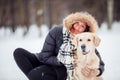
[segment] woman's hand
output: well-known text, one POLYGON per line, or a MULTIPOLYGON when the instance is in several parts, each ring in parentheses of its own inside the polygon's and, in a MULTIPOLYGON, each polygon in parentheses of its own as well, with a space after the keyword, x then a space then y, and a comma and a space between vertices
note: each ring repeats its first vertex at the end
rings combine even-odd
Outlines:
POLYGON ((99 74, 99 70, 97 69, 91 69, 87 67, 86 67, 81 70, 82 74, 86 77, 94 77, 98 75, 99 74))

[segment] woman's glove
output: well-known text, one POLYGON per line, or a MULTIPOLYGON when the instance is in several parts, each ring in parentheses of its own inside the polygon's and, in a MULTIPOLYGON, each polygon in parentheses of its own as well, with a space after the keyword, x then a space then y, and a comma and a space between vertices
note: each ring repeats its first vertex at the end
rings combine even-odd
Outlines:
POLYGON ((89 77, 94 77, 98 75, 100 73, 98 69, 91 69, 87 67, 86 67, 81 70, 81 71, 84 76, 89 77))

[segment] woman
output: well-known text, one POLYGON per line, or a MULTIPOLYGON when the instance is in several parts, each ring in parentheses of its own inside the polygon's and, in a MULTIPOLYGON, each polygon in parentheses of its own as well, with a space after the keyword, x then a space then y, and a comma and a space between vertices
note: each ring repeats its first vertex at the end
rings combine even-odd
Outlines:
MULTIPOLYGON (((64 32, 69 31, 68 35, 67 33, 67 38, 68 38, 73 35, 84 32, 96 32, 98 26, 96 21, 93 16, 92 17, 89 13, 83 12, 79 12, 68 15, 63 21, 63 27, 62 25, 57 27, 55 27, 51 30, 50 31, 47 36, 44 44, 43 48, 40 53, 34 54, 31 53, 21 48, 16 49, 14 52, 14 57, 16 62, 19 67, 28 78, 28 79, 33 80, 66 80, 67 76, 67 71, 65 65, 59 61, 57 57, 59 52, 59 50, 61 46, 64 41, 64 32)), ((101 58, 97 50, 96 49, 96 53, 100 59, 100 66, 99 68, 94 75, 99 76, 103 73, 104 69, 104 63, 101 58)), ((83 69, 83 73, 85 76, 89 76, 91 70, 87 68, 88 69, 84 68, 86 69, 83 69)))

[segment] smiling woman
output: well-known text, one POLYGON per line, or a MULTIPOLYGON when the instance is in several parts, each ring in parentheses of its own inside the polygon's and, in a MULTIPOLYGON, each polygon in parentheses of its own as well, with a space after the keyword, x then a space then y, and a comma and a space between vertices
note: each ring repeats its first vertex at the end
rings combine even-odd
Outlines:
POLYGON ((74 23, 70 29, 71 33, 76 34, 84 32, 86 28, 86 23, 81 21, 77 21, 79 22, 74 23))
MULTIPOLYGON (((76 35, 81 34, 87 32, 95 33, 96 32, 98 27, 97 22, 94 18, 94 17, 89 14, 90 13, 84 12, 75 12, 77 13, 73 13, 67 16, 63 21, 64 25, 63 26, 63 43, 60 48, 59 50, 58 57, 57 55, 58 60, 64 64, 67 69, 67 75, 68 73, 67 80, 72 80, 74 78, 72 74, 75 72, 73 71, 75 67, 74 65, 74 61, 72 60, 74 60, 73 55, 74 57, 74 51, 76 50, 74 44, 72 42, 76 35)), ((98 76, 101 75, 104 70, 104 64, 102 60, 100 60, 99 64, 101 65, 101 69, 100 67, 95 70, 99 73, 94 74, 94 76, 98 76)), ((85 67, 83 74, 86 74, 83 76, 87 76, 86 77, 91 74, 91 69, 89 68, 86 69, 85 67)), ((98 57, 99 55, 99 59, 100 58, 99 54, 96 49, 96 53, 98 57)))
MULTIPOLYGON (((88 32, 92 32, 92 33, 96 32, 98 26, 96 21, 93 16, 86 12, 77 12, 72 14, 71 14, 66 17, 63 21, 63 25, 60 25, 51 29, 47 36, 45 40, 45 42, 42 49, 40 53, 34 54, 22 48, 17 48, 14 52, 14 58, 18 66, 28 78, 28 79, 33 80, 38 80, 42 79, 47 80, 67 80, 65 79, 71 80, 72 76, 68 74, 70 69, 70 72, 73 71, 74 67, 71 59, 73 57, 73 53, 74 47, 71 42, 71 38, 74 38, 74 34, 75 35, 79 33, 88 32), (71 29, 72 27, 73 29, 71 29), (72 30, 72 32, 70 31, 72 30), (70 76, 67 76, 68 75, 70 76)), ((103 73, 104 69, 104 63, 101 59, 100 61, 100 65, 98 69, 96 70, 100 72, 99 73, 97 76, 101 75, 103 73)), ((90 75, 90 70, 88 67, 89 72, 85 69, 86 72, 84 74, 90 75)), ((96 50, 96 54, 100 57, 99 53, 96 50)))

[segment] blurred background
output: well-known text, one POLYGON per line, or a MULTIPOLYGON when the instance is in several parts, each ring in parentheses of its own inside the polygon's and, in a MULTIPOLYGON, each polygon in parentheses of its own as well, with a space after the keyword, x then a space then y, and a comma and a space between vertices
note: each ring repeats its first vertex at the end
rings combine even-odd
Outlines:
POLYGON ((102 76, 103 76, 104 80, 120 80, 119 72, 120 72, 119 66, 120 58, 119 59, 120 47, 119 49, 120 43, 120 4, 119 6, 120 0, 0 0, 0 80, 28 80, 26 77, 20 70, 17 66, 14 60, 13 55, 14 50, 19 47, 25 48, 27 50, 33 53, 39 53, 43 45, 45 38, 50 29, 56 25, 62 24, 62 21, 68 14, 81 11, 86 11, 93 15, 98 22, 99 26, 99 29, 97 33, 101 38, 102 40, 101 44, 98 48, 99 52, 101 53, 101 57, 102 57, 106 65, 105 67, 105 71, 102 76))
MULTIPOLYGON (((37 24, 38 28, 39 27, 43 24, 46 24, 50 29, 54 24, 58 24, 62 23, 63 18, 70 13, 82 11, 86 11, 90 13, 95 17, 99 24, 100 25, 104 22, 109 22, 111 24, 110 22, 112 21, 119 21, 120 19, 120 4, 119 6, 120 0, 74 0, 76 1, 72 0, 0 0, 0 27, 5 27, 5 28, 9 27, 12 31, 12 32, 16 32, 15 31, 18 26, 25 27, 27 31, 28 30, 31 24, 37 24)), ((110 25, 109 26, 109 28, 111 28, 110 25)))

